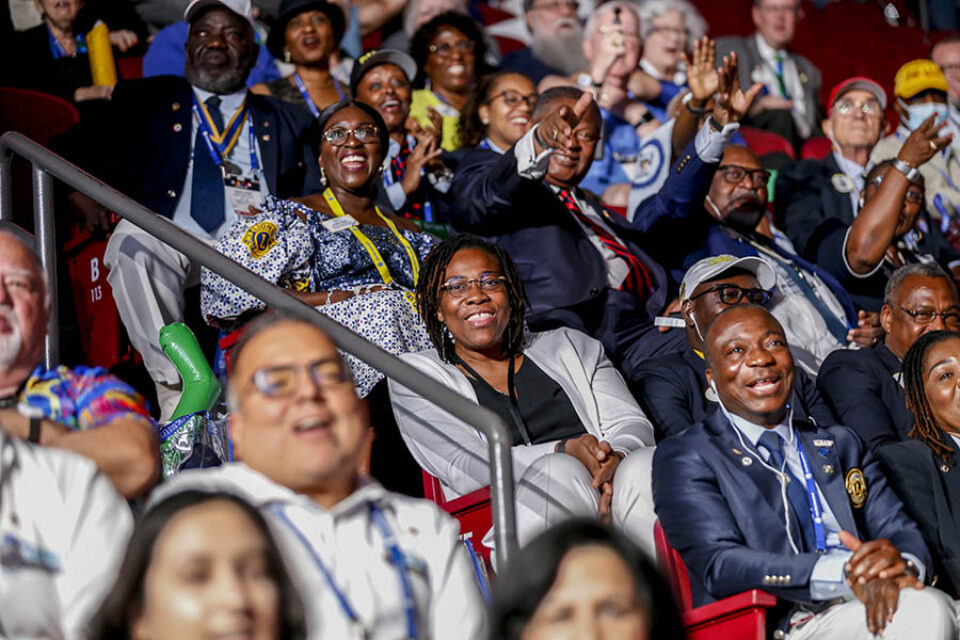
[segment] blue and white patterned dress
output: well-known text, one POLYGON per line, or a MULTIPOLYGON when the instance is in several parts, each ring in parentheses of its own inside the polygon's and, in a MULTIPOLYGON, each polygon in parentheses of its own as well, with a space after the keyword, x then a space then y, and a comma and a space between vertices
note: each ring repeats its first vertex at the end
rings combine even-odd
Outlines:
MULTIPOLYGON (((321 223, 331 218, 302 204, 268 195, 264 200, 262 212, 255 216, 240 218, 218 241, 217 250, 268 280, 283 287, 308 292, 350 289, 357 286, 382 284, 382 280, 366 250, 348 228, 333 233, 321 223)), ((384 226, 359 225, 360 230, 375 244, 395 280, 391 289, 352 297, 341 302, 316 307, 323 313, 393 354, 421 351, 433 347, 423 324, 403 294, 414 289, 413 271, 406 251, 390 229, 384 226)), ((266 309, 266 305, 256 297, 210 271, 202 269, 201 303, 203 315, 210 324, 230 329, 243 316, 266 309)), ((348 354, 343 354, 351 368, 358 394, 365 397, 384 374, 348 354)), ((399 229, 422 261, 438 240, 429 234, 399 229)))

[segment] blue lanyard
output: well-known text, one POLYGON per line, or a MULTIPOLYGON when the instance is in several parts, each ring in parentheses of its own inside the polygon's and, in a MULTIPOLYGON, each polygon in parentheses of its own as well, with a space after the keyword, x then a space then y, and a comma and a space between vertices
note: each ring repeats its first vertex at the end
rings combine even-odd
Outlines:
MULTIPOLYGON (((55 60, 65 57, 70 57, 64 48, 54 36, 48 25, 47 27, 49 42, 52 55, 55 60)), ((76 55, 82 54, 88 52, 84 34, 81 33, 75 36, 76 46, 76 55)))
MULTIPOLYGON (((415 640, 419 637, 414 596, 411 584, 407 575, 405 555, 399 546, 380 508, 372 502, 368 503, 371 518, 383 537, 388 557, 397 570, 402 591, 407 628, 407 640, 415 640)), ((295 535, 306 550, 321 573, 328 586, 334 594, 345 616, 354 625, 362 629, 362 622, 344 593, 337 584, 333 576, 304 534, 295 526, 285 513, 281 504, 275 502, 270 508, 295 535)))
POLYGON ((231 144, 231 140, 235 140, 239 133, 237 130, 246 122, 248 131, 248 141, 250 153, 250 164, 253 172, 257 172, 259 168, 256 151, 256 136, 252 120, 244 104, 231 121, 226 130, 221 134, 217 132, 211 133, 211 128, 200 108, 196 94, 194 94, 192 109, 203 139, 215 165, 221 166, 236 144, 231 144), (213 136, 222 135, 222 141, 218 144, 214 143, 213 136))
MULTIPOLYGON (((313 100, 298 73, 294 72, 293 77, 295 83, 304 101, 314 117, 319 118, 320 110, 313 100)), ((338 96, 338 100, 341 101, 345 98, 340 85, 336 77, 331 74, 332 79, 338 96)))
POLYGON ((803 446, 798 434, 794 431, 798 452, 799 458, 805 481, 808 500, 812 514, 817 550, 818 554, 823 554, 827 552, 825 529, 823 524, 822 511, 816 486, 803 446))

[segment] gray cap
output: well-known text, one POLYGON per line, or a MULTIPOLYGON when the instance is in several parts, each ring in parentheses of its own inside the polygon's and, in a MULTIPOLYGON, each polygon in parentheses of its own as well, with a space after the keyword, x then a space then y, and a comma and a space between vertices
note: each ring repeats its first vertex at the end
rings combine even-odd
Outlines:
POLYGON ((699 260, 686 271, 681 284, 679 295, 681 302, 687 300, 699 284, 713 280, 725 272, 735 268, 743 270, 754 274, 761 288, 768 291, 774 288, 776 284, 776 276, 774 270, 766 260, 757 256, 737 257, 727 254, 723 254, 699 260))
POLYGON ((228 9, 252 23, 252 8, 250 0, 192 0, 185 9, 184 18, 189 24, 199 11, 206 8, 219 6, 228 9))

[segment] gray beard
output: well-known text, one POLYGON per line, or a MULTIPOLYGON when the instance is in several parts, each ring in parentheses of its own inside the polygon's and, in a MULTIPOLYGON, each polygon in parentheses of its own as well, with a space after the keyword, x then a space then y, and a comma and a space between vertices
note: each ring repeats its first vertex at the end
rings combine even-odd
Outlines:
POLYGON ((550 66, 560 70, 566 74, 588 68, 588 63, 582 52, 583 40, 582 30, 578 27, 562 35, 553 34, 541 35, 534 35, 531 45, 531 49, 535 56, 550 66))
POLYGON ((242 89, 245 85, 249 70, 234 69, 213 73, 188 65, 185 69, 185 77, 192 86, 214 94, 223 95, 233 93, 242 89))

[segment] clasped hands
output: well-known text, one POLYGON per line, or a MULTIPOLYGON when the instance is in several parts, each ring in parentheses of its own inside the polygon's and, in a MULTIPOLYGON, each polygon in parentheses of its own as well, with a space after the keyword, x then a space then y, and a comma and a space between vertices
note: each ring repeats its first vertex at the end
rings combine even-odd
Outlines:
POLYGON ((602 518, 609 522, 612 497, 612 481, 616 471, 622 459, 622 454, 615 452, 607 441, 598 441, 596 437, 590 434, 585 434, 565 441, 563 452, 574 457, 585 466, 593 479, 592 486, 601 493, 598 511, 602 518))

